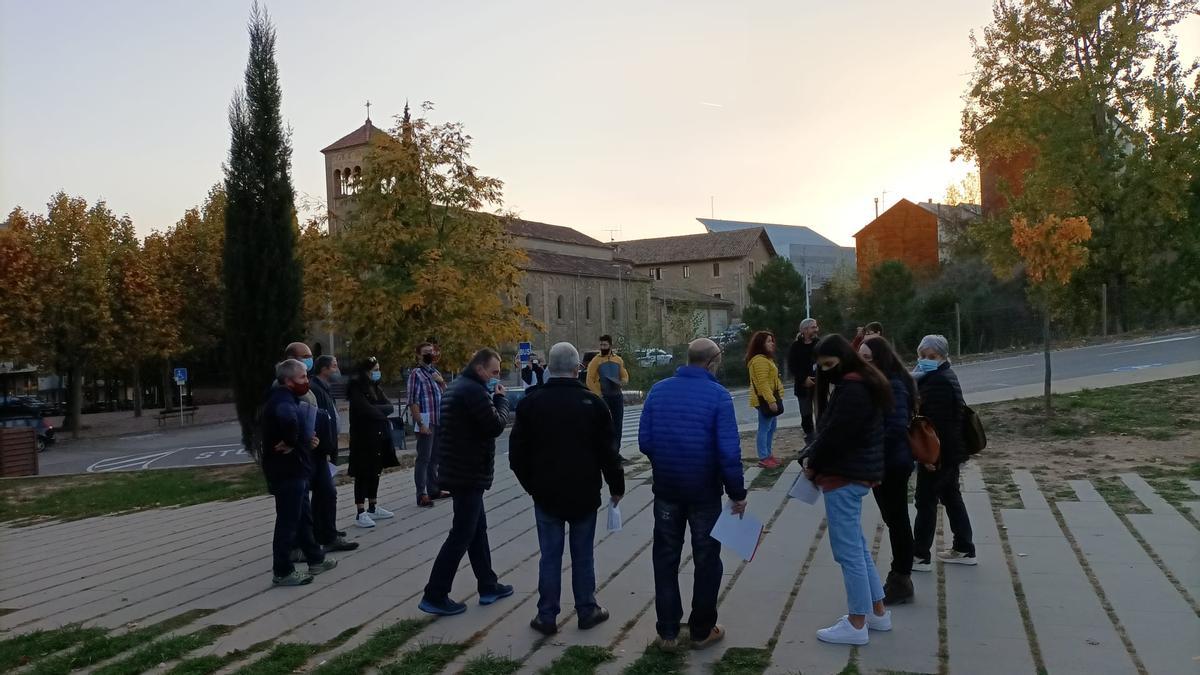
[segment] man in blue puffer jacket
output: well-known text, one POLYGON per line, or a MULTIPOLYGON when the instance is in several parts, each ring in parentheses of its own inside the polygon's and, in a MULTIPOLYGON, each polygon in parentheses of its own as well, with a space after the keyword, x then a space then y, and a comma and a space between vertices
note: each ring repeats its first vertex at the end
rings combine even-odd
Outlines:
POLYGON ((655 579, 658 645, 671 651, 676 646, 683 614, 678 578, 685 528, 690 527, 695 573, 692 609, 688 622, 691 638, 696 648, 711 645, 724 637, 724 629, 717 624, 717 603, 723 570, 719 543, 709 535, 721 512, 723 492, 733 501, 733 513, 740 514, 745 511, 747 490, 744 486, 739 435, 731 395, 715 378, 721 362, 720 348, 710 339, 698 339, 689 344, 687 365, 678 369, 675 376, 655 384, 647 397, 640 420, 639 446, 652 463, 655 521, 652 550, 655 579))

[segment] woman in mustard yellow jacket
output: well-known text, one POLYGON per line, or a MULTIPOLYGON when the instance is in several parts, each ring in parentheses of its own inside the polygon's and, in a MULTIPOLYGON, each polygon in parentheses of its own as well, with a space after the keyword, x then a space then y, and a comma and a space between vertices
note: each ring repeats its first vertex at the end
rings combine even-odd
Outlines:
POLYGON ((773 439, 776 428, 777 416, 781 413, 783 387, 778 368, 774 360, 776 352, 776 338, 770 331, 758 331, 752 335, 747 349, 746 358, 750 382, 750 405, 758 410, 758 429, 756 439, 756 445, 760 468, 776 468, 781 464, 772 454, 773 439))

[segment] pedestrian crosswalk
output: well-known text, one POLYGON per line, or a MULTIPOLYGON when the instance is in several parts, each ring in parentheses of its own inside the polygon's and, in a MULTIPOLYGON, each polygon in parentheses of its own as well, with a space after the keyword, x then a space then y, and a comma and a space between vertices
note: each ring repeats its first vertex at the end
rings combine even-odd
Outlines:
POLYGON ((642 407, 641 405, 634 407, 626 407, 624 410, 621 445, 623 447, 636 447, 642 407))

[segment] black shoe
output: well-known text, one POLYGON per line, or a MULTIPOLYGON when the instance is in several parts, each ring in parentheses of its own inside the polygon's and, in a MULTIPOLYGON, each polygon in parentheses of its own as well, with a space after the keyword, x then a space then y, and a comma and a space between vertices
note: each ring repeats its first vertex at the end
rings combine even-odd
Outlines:
POLYGON ((433 600, 427 597, 423 597, 419 604, 419 609, 424 612, 438 616, 451 616, 464 613, 468 607, 463 603, 456 602, 448 597, 440 600, 433 600))
POLYGON ((559 630, 555 622, 544 622, 536 617, 530 621, 530 627, 536 631, 546 636, 551 636, 556 634, 559 630))
POLYGON ((509 597, 513 595, 514 591, 513 586, 497 583, 491 589, 479 592, 479 605, 489 605, 494 603, 500 599, 509 597))
POLYGON ((578 624, 580 630, 588 630, 606 621, 611 617, 609 613, 605 608, 599 607, 586 617, 580 617, 578 624))
POLYGON ((339 537, 345 537, 347 536, 347 532, 345 531, 336 531, 336 535, 339 537))
POLYGON ((883 603, 887 606, 892 606, 911 603, 915 595, 914 589, 910 575, 900 575, 890 571, 884 586, 884 594, 883 603))
POLYGON ((329 552, 352 551, 357 549, 361 545, 357 542, 351 542, 347 540, 342 536, 338 536, 334 541, 328 544, 323 547, 325 552, 329 552))

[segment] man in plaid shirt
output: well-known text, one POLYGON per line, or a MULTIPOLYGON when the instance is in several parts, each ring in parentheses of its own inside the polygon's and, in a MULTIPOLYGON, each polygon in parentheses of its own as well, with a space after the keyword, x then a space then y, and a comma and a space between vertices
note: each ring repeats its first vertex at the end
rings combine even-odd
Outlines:
POLYGON ((418 507, 432 507, 434 499, 449 496, 437 487, 438 459, 436 455, 437 439, 442 393, 446 385, 442 376, 433 365, 435 360, 434 345, 425 341, 417 348, 418 364, 410 371, 407 383, 407 392, 410 411, 417 435, 417 456, 414 473, 418 507))

